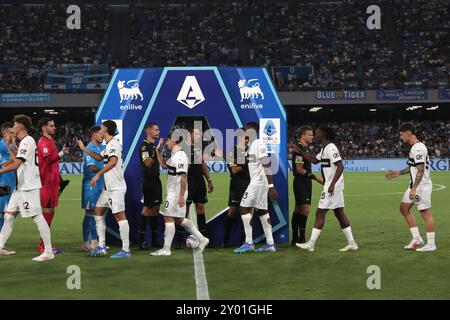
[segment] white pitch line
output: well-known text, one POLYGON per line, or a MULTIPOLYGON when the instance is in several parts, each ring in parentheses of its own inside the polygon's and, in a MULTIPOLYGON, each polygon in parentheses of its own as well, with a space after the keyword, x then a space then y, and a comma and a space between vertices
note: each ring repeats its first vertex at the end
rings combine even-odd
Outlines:
MULTIPOLYGON (((206 275, 205 267, 203 258, 203 254, 195 249, 194 248, 193 254, 195 274, 196 290, 197 300, 210 300, 209 292, 206 275)), ((190 207, 189 217, 192 222, 197 226, 197 221, 195 209, 195 205, 190 207)))

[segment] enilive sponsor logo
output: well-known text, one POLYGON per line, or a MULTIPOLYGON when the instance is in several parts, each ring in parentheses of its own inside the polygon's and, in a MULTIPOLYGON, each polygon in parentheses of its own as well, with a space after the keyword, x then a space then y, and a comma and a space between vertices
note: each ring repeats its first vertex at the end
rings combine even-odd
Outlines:
POLYGON ((144 97, 140 89, 138 80, 131 80, 126 82, 119 79, 117 86, 119 92, 120 98, 120 110, 142 110, 143 108, 142 104, 128 103, 136 100, 143 101, 144 97), (125 102, 125 104, 121 103, 125 102))
MULTIPOLYGON (((264 94, 260 86, 259 80, 255 79, 245 80, 242 79, 238 81, 238 85, 240 93, 241 98, 240 102, 243 102, 245 100, 264 100, 264 94)), ((259 104, 253 101, 248 102, 250 103, 245 103, 241 104, 241 109, 262 109, 264 104, 259 104)))

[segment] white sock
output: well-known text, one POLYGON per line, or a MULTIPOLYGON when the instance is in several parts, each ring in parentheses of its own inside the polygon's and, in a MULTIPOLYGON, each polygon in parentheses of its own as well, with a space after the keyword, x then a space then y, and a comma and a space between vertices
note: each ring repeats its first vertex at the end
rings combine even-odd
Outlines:
POLYGON ((321 232, 321 229, 312 228, 311 236, 308 242, 312 247, 314 247, 317 240, 321 232))
POLYGON ((94 216, 96 223, 96 229, 98 236, 99 240, 99 246, 105 246, 105 240, 106 234, 105 236, 106 230, 106 224, 104 219, 103 216, 94 216))
POLYGON ((171 249, 172 242, 175 234, 175 224, 172 222, 167 222, 165 223, 164 240, 164 249, 170 251, 171 249))
POLYGON ((36 224, 38 228, 40 235, 40 236, 43 241, 44 245, 45 253, 52 253, 51 237, 50 230, 49 226, 42 214, 33 217, 33 220, 36 224))
POLYGON ((427 232, 427 243, 430 245, 435 246, 435 232, 427 232))
POLYGON ((422 236, 421 238, 420 233, 418 227, 413 227, 411 228, 410 229, 411 234, 413 238, 413 239, 417 241, 421 241, 422 240, 422 236))
POLYGON ((122 242, 122 250, 129 252, 129 225, 128 220, 125 219, 118 222, 120 235, 122 242))
POLYGON ((186 218, 185 218, 181 224, 182 227, 195 237, 200 241, 204 238, 204 237, 197 228, 192 221, 186 218))
POLYGON ((4 217, 4 223, 0 233, 0 250, 3 249, 12 232, 15 218, 14 216, 7 213, 5 213, 3 219, 4 217))
POLYGON ((250 213, 242 215, 241 216, 245 233, 245 242, 251 244, 253 243, 252 228, 251 223, 250 225, 251 219, 252 217, 250 213))
POLYGON ((260 219, 263 229, 266 239, 266 243, 270 245, 273 245, 274 243, 272 231, 272 226, 270 222, 270 215, 267 213, 261 216, 260 215, 260 219))
POLYGON ((351 245, 355 243, 355 241, 352 234, 351 226, 349 226, 343 229, 342 230, 346 238, 349 245, 351 245))

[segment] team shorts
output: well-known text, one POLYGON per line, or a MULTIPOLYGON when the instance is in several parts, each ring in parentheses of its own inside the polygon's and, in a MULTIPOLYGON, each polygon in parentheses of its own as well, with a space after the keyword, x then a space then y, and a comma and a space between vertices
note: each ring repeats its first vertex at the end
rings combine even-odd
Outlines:
POLYGON ((116 214, 120 212, 125 211, 125 197, 126 189, 121 189, 117 190, 103 190, 96 204, 96 207, 105 208, 110 208, 113 214, 116 214))
POLYGON ((100 196, 103 191, 103 187, 99 187, 95 186, 93 189, 89 183, 82 185, 82 208, 86 210, 94 210, 96 206, 96 204, 100 196))
POLYGON ((344 200, 344 194, 343 190, 335 190, 333 194, 328 193, 328 185, 323 191, 321 194, 318 206, 319 209, 326 209, 333 210, 339 208, 343 208, 345 207, 344 200))
POLYGON ((253 184, 250 182, 244 194, 240 203, 240 207, 253 208, 263 210, 268 210, 268 194, 269 188, 268 184, 253 184))
POLYGON ((417 189, 416 195, 414 200, 409 199, 409 194, 412 188, 408 188, 405 192, 402 199, 402 202, 410 204, 414 202, 417 207, 419 211, 424 210, 431 208, 431 202, 432 186, 422 187, 419 186, 417 189))
POLYGON ((151 208, 158 206, 162 203, 162 187, 160 179, 155 179, 151 180, 144 180, 142 184, 142 186, 144 206, 151 208))
POLYGON ((42 212, 40 194, 40 189, 34 189, 30 190, 14 190, 12 194, 6 210, 6 212, 12 212, 19 213, 24 218, 28 218, 36 216, 43 213, 42 212))
POLYGON ((41 202, 41 206, 44 208, 57 208, 58 206, 59 190, 59 185, 60 184, 57 183, 50 185, 43 185, 41 189, 40 190, 41 202))
POLYGON ((178 197, 167 197, 165 203, 165 209, 163 213, 164 216, 176 218, 185 218, 186 216, 186 200, 185 203, 181 208, 178 204, 178 197))
POLYGON ((200 178, 188 179, 188 193, 187 202, 190 206, 191 203, 199 203, 204 204, 208 202, 207 195, 207 190, 205 181, 203 177, 198 177, 200 178))
POLYGON ((230 182, 229 190, 229 194, 228 205, 229 206, 239 207, 240 203, 249 184, 249 181, 244 179, 238 180, 233 180, 233 178, 230 182))
POLYGON ((294 177, 293 186, 294 193, 295 199, 295 204, 296 206, 301 205, 311 205, 312 191, 312 182, 309 178, 306 182, 304 179, 298 177, 294 177))

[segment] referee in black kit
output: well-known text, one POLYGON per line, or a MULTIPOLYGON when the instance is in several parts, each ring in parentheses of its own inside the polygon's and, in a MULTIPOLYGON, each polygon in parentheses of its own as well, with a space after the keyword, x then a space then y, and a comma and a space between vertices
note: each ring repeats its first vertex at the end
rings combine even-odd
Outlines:
POLYGON ((156 152, 156 146, 157 146, 160 133, 160 129, 156 123, 148 123, 145 127, 146 138, 141 145, 139 150, 140 154, 140 160, 142 175, 142 186, 144 206, 142 212, 139 233, 139 239, 140 241, 139 248, 145 250, 150 249, 150 245, 145 240, 145 235, 148 221, 150 221, 151 232, 151 247, 156 248, 161 247, 158 237, 158 222, 160 207, 162 200, 162 187, 160 179, 160 167, 156 152))
MULTIPOLYGON (((293 235, 291 245, 293 246, 297 243, 302 243, 306 242, 305 236, 307 219, 309 215, 312 195, 312 180, 315 180, 319 183, 323 184, 323 181, 321 177, 316 177, 311 171, 311 163, 305 159, 299 154, 295 152, 290 148, 292 155, 292 167, 294 178, 293 187, 295 198, 295 208, 292 217, 292 221, 291 223, 293 235)), ((309 152, 309 147, 312 143, 313 139, 313 130, 310 126, 305 126, 300 128, 299 132, 300 136, 296 144, 300 149, 309 152)))

